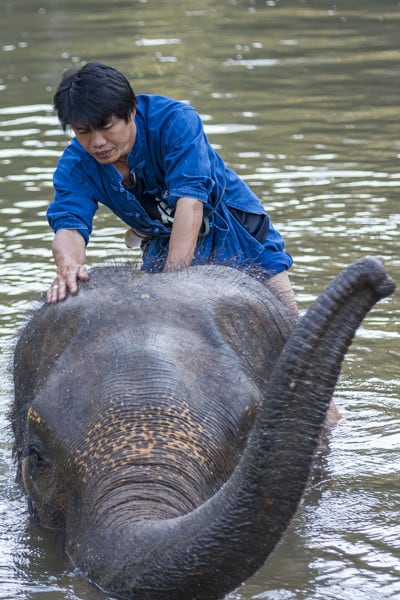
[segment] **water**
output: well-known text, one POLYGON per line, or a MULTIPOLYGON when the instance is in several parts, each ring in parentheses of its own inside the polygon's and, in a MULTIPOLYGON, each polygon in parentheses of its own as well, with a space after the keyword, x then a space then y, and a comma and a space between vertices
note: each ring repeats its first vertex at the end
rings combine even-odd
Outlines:
MULTIPOLYGON (((384 255, 389 273, 400 283, 398 191, 400 183, 399 85, 400 77, 400 5, 397 0, 361 1, 294 0, 197 2, 113 0, 5 0, 0 9, 0 247, 0 370, 0 599, 101 600, 108 598, 75 573, 55 539, 30 525, 24 500, 15 485, 11 448, 12 443, 7 416, 13 393, 8 369, 16 332, 55 273, 49 250, 52 236, 43 217, 52 195, 51 176, 57 159, 66 142, 51 109, 51 99, 63 69, 97 58, 118 67, 132 80, 136 92, 162 93, 192 102, 202 114, 210 139, 227 161, 256 189, 283 234, 296 263, 290 275, 303 310, 341 268, 366 254, 384 255)), ((328 450, 319 458, 320 467, 285 538, 261 571, 228 598, 235 600, 394 599, 400 597, 400 446, 399 294, 379 304, 365 320, 347 357, 335 397, 344 417, 330 437, 328 450)), ((87 258, 90 265, 133 258, 124 247, 122 225, 104 210, 99 212, 87 258)))

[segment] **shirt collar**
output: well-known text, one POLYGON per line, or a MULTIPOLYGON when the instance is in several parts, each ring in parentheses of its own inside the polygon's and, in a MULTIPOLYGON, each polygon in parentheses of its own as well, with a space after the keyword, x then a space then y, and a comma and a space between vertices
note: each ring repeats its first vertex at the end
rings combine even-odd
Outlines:
POLYGON ((143 141, 144 139, 144 133, 141 128, 141 126, 137 118, 137 112, 134 118, 136 129, 136 134, 135 141, 131 150, 127 158, 127 162, 131 168, 136 168, 143 165, 144 161, 143 151, 144 147, 143 141))

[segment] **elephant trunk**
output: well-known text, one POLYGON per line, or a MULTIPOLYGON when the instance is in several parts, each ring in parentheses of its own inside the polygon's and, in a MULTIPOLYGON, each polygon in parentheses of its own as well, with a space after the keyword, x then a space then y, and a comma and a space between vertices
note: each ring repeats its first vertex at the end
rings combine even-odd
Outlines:
POLYGON ((256 571, 276 545, 294 514, 308 479, 314 452, 344 356, 362 319, 377 300, 392 293, 395 284, 387 277, 380 261, 367 257, 359 261, 340 274, 313 304, 288 341, 275 367, 261 408, 241 460, 227 483, 202 506, 183 517, 101 532, 104 538, 100 544, 96 533, 96 549, 90 546, 90 534, 71 553, 73 558, 100 585, 123 597, 145 600, 209 600, 221 598, 256 571))

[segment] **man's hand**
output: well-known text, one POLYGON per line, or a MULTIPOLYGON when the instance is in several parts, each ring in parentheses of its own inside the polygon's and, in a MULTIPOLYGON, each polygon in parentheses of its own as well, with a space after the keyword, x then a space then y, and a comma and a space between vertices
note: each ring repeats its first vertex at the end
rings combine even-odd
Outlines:
POLYGON ((78 292, 78 280, 87 280, 89 277, 88 271, 85 265, 85 241, 81 234, 76 230, 59 230, 55 235, 52 246, 53 255, 57 266, 57 276, 47 293, 47 303, 53 304, 66 299, 68 290, 73 295, 78 292))
POLYGON ((50 305, 64 300, 67 296, 67 290, 74 296, 78 291, 78 280, 87 280, 89 277, 88 271, 85 265, 74 263, 62 269, 53 282, 47 293, 47 301, 50 305))

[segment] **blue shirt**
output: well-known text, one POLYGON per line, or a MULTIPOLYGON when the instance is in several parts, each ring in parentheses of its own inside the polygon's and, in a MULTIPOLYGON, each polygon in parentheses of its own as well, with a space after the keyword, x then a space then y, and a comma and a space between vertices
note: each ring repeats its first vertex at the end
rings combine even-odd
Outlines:
POLYGON ((145 193, 155 198, 162 209, 159 218, 152 218, 132 191, 127 190, 122 183, 122 176, 112 164, 100 164, 73 138, 61 157, 54 174, 55 196, 47 211, 48 222, 55 232, 61 229, 77 229, 88 244, 93 225, 93 219, 99 203, 108 207, 128 225, 151 237, 144 254, 143 270, 161 270, 168 251, 168 242, 171 231, 171 221, 166 215, 172 216, 179 198, 188 197, 202 201, 209 224, 209 234, 199 238, 193 264, 211 261, 247 264, 259 263, 272 274, 290 267, 292 263, 290 255, 285 252, 282 238, 270 221, 268 235, 264 245, 256 241, 233 217, 228 207, 255 214, 266 214, 256 194, 223 161, 207 140, 200 117, 193 107, 175 100, 155 95, 138 95, 135 117, 136 137, 134 145, 127 159, 131 171, 141 181, 145 193))

